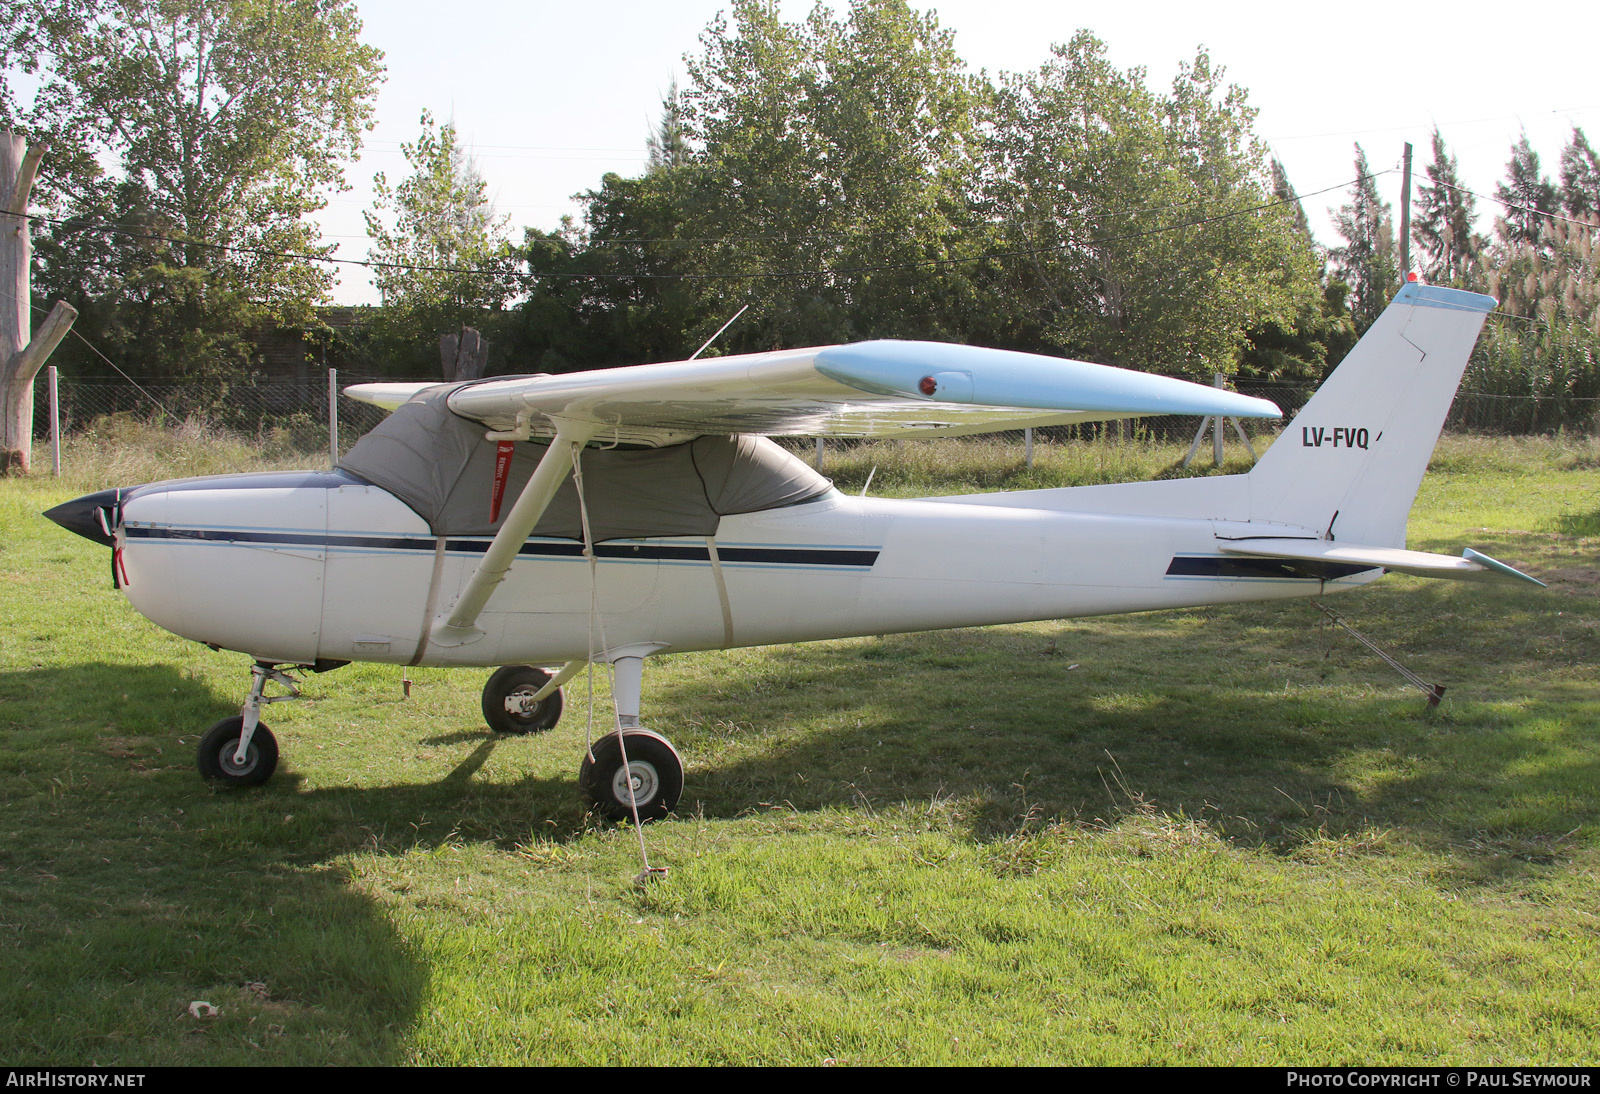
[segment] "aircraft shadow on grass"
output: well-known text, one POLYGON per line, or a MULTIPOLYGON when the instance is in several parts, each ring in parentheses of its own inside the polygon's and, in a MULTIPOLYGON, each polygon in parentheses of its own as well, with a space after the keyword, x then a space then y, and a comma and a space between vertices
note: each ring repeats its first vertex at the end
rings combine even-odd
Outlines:
POLYGON ((8 984, 0 1037, 12 1059, 65 1063, 128 1058, 209 1064, 271 1061, 274 1036, 304 1052, 305 1038, 345 1029, 333 1053, 346 1062, 399 1062, 425 998, 428 974, 375 903, 329 871, 303 867, 336 857, 351 835, 339 830, 284 836, 297 795, 290 780, 269 796, 229 796, 204 790, 194 769, 192 742, 179 743, 177 729, 231 712, 209 686, 170 667, 93 664, 0 672, 0 722, 9 746, 0 762, 0 816, 10 837, 0 845, 0 871, 18 938, 0 952, 0 980, 8 984), (183 1008, 194 998, 217 1004, 222 1015, 211 1022, 188 1019, 183 1008), (62 697, 99 696, 95 703, 63 702, 62 697), (321 944, 336 933, 338 946, 321 944))
MULTIPOLYGON (((1576 786, 1600 783, 1600 768, 1583 749, 1547 755, 1546 744, 1499 730, 1494 750, 1482 748, 1483 729, 1428 715, 1421 693, 1398 693, 1383 666, 1344 653, 1339 693, 1272 693, 1266 667, 1260 688, 1197 685, 1193 664, 1256 659, 1305 635, 1299 621, 1221 646, 1182 628, 1163 629, 1159 616, 1141 641, 1144 661, 1174 665, 1175 681, 1150 680, 1117 664, 1115 639, 1098 651, 1081 625, 1052 640, 991 630, 889 637, 870 642, 810 646, 741 685, 679 683, 662 688, 651 708, 682 742, 689 775, 677 814, 732 818, 763 810, 879 809, 954 799, 974 840, 989 840, 1049 821, 1107 822, 1141 807, 1206 819, 1228 838, 1289 851, 1314 833, 1337 836, 1368 827, 1413 831, 1434 843, 1518 845, 1537 861, 1540 847, 1593 818, 1580 803, 1519 810, 1507 801, 1560 802, 1576 786), (1382 768, 1363 792, 1341 771, 1382 768), (1085 645, 1084 664, 1070 671, 1064 652, 1085 645), (974 687, 952 694, 948 682, 964 675, 974 687), (934 683, 945 688, 935 704, 924 697, 934 683)), ((578 839, 596 823, 573 802, 570 775, 531 775, 502 783, 474 777, 498 748, 555 749, 577 761, 569 725, 562 737, 493 735, 479 725, 439 726, 415 743, 442 751, 437 779, 419 783, 309 789, 291 768, 278 784, 233 795, 206 790, 170 727, 201 725, 233 711, 209 686, 163 667, 87 666, 0 673, 0 691, 14 725, 32 720, 30 706, 52 695, 95 694, 114 671, 126 701, 100 713, 111 721, 27 732, 16 740, 20 751, 64 763, 62 745, 91 759, 87 776, 107 788, 126 778, 140 789, 127 808, 227 810, 235 801, 272 800, 304 818, 339 818, 326 833, 306 828, 308 855, 337 856, 371 843, 377 831, 387 852, 427 843, 449 831, 513 848, 531 837, 578 839)), ((1317 664, 1314 642, 1277 657, 1317 664)), ((103 812, 107 825, 121 824, 115 808, 103 812)))
MULTIPOLYGON (((1373 826, 1460 848, 1463 880, 1499 878, 1560 856, 1560 833, 1594 819, 1557 810, 1508 814, 1502 786, 1535 803, 1600 781, 1594 760, 1552 758, 1531 738, 1506 734, 1490 763, 1478 742, 1485 730, 1423 715, 1424 700, 1388 691, 1305 700, 1262 692, 1143 683, 1111 662, 1071 670, 1044 638, 983 630, 808 647, 753 686, 676 685, 659 692, 655 712, 679 725, 690 773, 679 813, 729 819, 761 810, 856 810, 959 799, 973 839, 983 842, 1054 821, 1111 824, 1144 806, 1206 820, 1224 837, 1289 852, 1317 833, 1337 836, 1373 826), (1390 758, 1397 774, 1364 796, 1337 773, 1357 753, 1390 758), (784 691, 838 704, 821 728, 781 729, 784 691), (932 709, 916 701, 930 675, 971 674, 975 688, 932 709), (1020 681, 980 688, 999 657, 1016 666, 1020 681), (749 719, 752 691, 775 687, 757 728, 749 719)), ((0 672, 0 700, 14 749, 0 769, 0 809, 14 837, 0 853, 15 898, 52 909, 50 923, 0 961, 9 983, 42 984, 85 952, 95 968, 155 970, 113 975, 127 984, 153 976, 176 994, 285 978, 280 1018, 313 1001, 323 1028, 342 1013, 363 1016, 350 1059, 400 1060, 427 994, 428 970, 393 927, 387 910, 349 885, 347 873, 313 868, 363 850, 394 856, 454 838, 516 850, 533 838, 573 841, 595 831, 573 802, 570 775, 489 782, 475 777, 498 748, 570 746, 569 742, 443 726, 417 743, 468 750, 427 783, 308 789, 292 770, 261 789, 206 790, 172 727, 202 724, 234 709, 206 684, 166 667, 87 665, 0 672), (288 972, 312 936, 334 923, 343 942, 306 986, 288 972), (100 694, 115 671, 119 698, 82 717, 63 717, 59 696, 100 694)), ((16 1004, 41 1034, 75 1020, 66 995, 37 991, 16 1004)), ((1177 629, 1154 637, 1157 659, 1179 660, 1192 646, 1177 629)), ((1086 635, 1064 630, 1063 647, 1086 635)))

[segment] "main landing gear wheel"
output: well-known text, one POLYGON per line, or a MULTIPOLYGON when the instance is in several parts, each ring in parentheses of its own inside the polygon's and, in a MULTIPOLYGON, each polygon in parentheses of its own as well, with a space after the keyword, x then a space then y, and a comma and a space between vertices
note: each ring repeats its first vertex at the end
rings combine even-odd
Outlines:
POLYGON ((490 678, 483 689, 482 712, 487 725, 496 733, 519 734, 546 732, 557 724, 563 712, 563 695, 559 688, 535 703, 531 698, 551 680, 551 674, 525 664, 501 667, 490 678))
POLYGON ((235 762, 235 755, 243 727, 243 717, 237 715, 220 720, 205 733, 198 748, 197 763, 201 776, 210 782, 229 787, 249 787, 264 784, 274 772, 278 761, 278 747, 275 738, 265 724, 258 724, 252 737, 243 762, 235 762))
POLYGON ((661 735, 645 729, 627 729, 624 740, 615 732, 597 740, 585 755, 579 773, 579 782, 585 801, 593 810, 610 819, 631 820, 630 795, 637 805, 639 820, 650 821, 664 818, 676 805, 683 790, 683 765, 673 746, 661 735), (624 767, 622 754, 625 742, 628 764, 624 767))

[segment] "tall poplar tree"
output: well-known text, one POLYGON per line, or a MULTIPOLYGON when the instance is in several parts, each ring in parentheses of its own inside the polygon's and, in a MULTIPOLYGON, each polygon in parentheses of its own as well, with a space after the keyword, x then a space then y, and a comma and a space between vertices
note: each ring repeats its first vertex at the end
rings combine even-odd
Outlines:
POLYGON ((1344 243, 1331 252, 1335 274, 1349 286, 1349 307, 1358 334, 1363 333, 1386 307, 1399 288, 1399 265, 1390 208, 1381 198, 1364 150, 1356 143, 1354 168, 1357 176, 1349 203, 1342 206, 1335 217, 1335 225, 1344 243))
POLYGON ((427 110, 421 112, 421 136, 400 146, 412 173, 394 184, 381 172, 374 179, 374 206, 363 213, 371 243, 369 258, 375 265, 373 280, 385 306, 365 330, 371 354, 387 367, 428 368, 436 359, 437 338, 468 325, 491 335, 491 345, 500 348, 499 330, 506 305, 516 289, 506 218, 496 215, 485 181, 463 148, 453 122, 437 123, 427 110))
POLYGON ((1571 218, 1592 218, 1600 216, 1600 157, 1588 141, 1582 129, 1574 126, 1571 138, 1562 155, 1560 169, 1560 205, 1564 212, 1571 218))
POLYGON ((381 171, 374 179, 374 207, 363 214, 372 246, 368 256, 378 265, 373 278, 386 307, 437 311, 465 320, 480 311, 501 309, 512 292, 506 217, 497 217, 484 179, 462 147, 453 122, 437 123, 426 109, 421 114, 422 133, 416 141, 400 145, 412 174, 393 185, 381 171))
POLYGON ((1272 195, 1275 200, 1283 204, 1289 211, 1293 228, 1298 235, 1309 241, 1313 239, 1308 217, 1300 200, 1289 180, 1283 164, 1274 157, 1270 164, 1272 183, 1272 195))
POLYGON ((1456 158, 1448 153, 1439 130, 1432 132, 1432 159, 1424 170, 1428 181, 1418 187, 1418 203, 1412 226, 1412 238, 1422 252, 1422 271, 1424 279, 1431 283, 1466 289, 1480 288, 1482 284, 1482 254, 1487 241, 1473 230, 1476 218, 1474 197, 1461 186, 1456 158))
POLYGON ((1287 328, 1315 291, 1315 257, 1307 236, 1298 231, 1293 204, 1274 204, 1266 151, 1251 131, 1255 111, 1204 51, 1183 66, 1165 95, 1150 90, 1142 69, 1120 70, 1108 61, 1105 43, 1082 30, 1036 71, 1008 78, 999 92, 989 160, 990 205, 1005 231, 1006 262, 1019 280, 1008 301, 1026 326, 1038 328, 1038 347, 1126 366, 1209 378, 1213 372, 1233 373, 1250 330, 1274 321, 1287 328))
POLYGON ((1506 178, 1496 186, 1495 197, 1504 207, 1502 216, 1496 223, 1501 242, 1508 246, 1524 245, 1537 246, 1548 217, 1558 211, 1558 195, 1555 185, 1542 173, 1539 157, 1524 133, 1513 147, 1506 178))

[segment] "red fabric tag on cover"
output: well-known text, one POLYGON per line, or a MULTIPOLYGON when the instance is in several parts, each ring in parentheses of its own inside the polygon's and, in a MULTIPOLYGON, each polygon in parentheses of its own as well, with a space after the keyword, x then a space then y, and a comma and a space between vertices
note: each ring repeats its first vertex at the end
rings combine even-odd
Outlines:
POLYGON ((514 450, 514 442, 507 440, 500 440, 497 444, 490 512, 490 524, 498 522, 506 483, 512 462, 514 450))

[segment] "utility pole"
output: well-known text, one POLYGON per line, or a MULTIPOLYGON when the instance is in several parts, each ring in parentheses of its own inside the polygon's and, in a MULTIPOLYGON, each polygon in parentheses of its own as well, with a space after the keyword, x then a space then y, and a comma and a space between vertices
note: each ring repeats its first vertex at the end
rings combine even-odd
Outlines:
POLYGON ((30 147, 21 135, 0 130, 0 474, 30 471, 33 422, 33 381, 41 366, 68 332, 78 312, 64 301, 58 301, 37 333, 31 336, 31 238, 26 215, 29 195, 46 147, 41 143, 30 147))
POLYGON ((1401 283, 1409 281, 1411 272, 1410 249, 1410 205, 1413 145, 1407 141, 1404 145, 1401 209, 1400 243, 1401 247, 1401 283))

